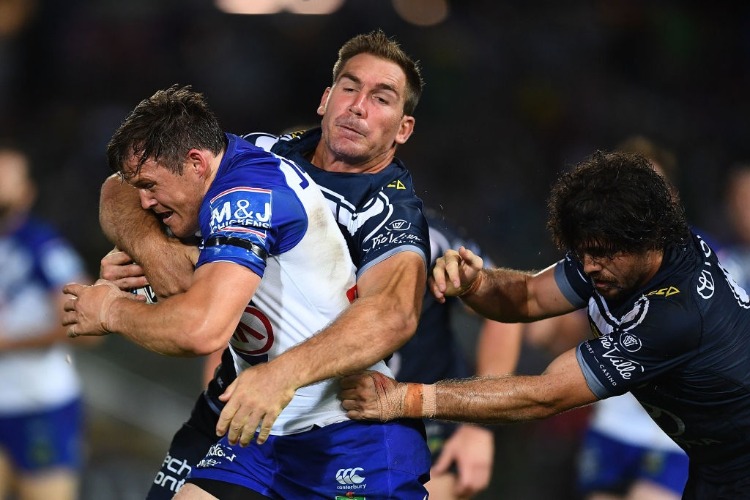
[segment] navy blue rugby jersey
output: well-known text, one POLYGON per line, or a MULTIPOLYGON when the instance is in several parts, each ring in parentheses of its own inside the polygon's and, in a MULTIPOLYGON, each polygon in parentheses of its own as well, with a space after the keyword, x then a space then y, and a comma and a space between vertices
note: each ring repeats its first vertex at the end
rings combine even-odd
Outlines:
POLYGON ((315 166, 308 160, 307 155, 314 150, 321 138, 321 128, 314 128, 306 131, 279 136, 263 133, 247 134, 244 138, 258 146, 293 161, 305 170, 321 189, 329 204, 347 243, 353 261, 357 269, 357 277, 374 264, 402 251, 413 251, 422 256, 426 267, 430 260, 428 227, 423 212, 423 203, 414 190, 411 174, 398 159, 379 172, 371 174, 328 172, 315 166))
MULTIPOLYGON (((458 343, 454 328, 454 319, 456 314, 470 314, 458 297, 449 297, 444 304, 439 303, 428 289, 425 294, 419 323, 415 335, 390 359, 389 364, 398 380, 412 382, 429 383, 448 378, 463 378, 472 375, 463 350, 458 343)), ((465 238, 455 229, 447 224, 441 214, 428 208, 424 211, 428 224, 432 259, 429 267, 434 266, 435 260, 449 249, 457 249, 461 246, 465 246, 484 259, 486 267, 492 267, 492 263, 474 242, 465 238)))
POLYGON ((688 244, 667 249, 660 269, 648 284, 617 302, 604 300, 596 291, 577 260, 569 257, 559 263, 556 269, 557 282, 569 300, 579 306, 588 305, 589 320, 595 338, 578 346, 577 357, 589 386, 600 399, 631 391, 660 427, 688 453, 693 467, 699 467, 703 476, 712 480, 725 480, 750 474, 750 299, 746 291, 739 287, 720 264, 712 248, 694 233, 688 244))

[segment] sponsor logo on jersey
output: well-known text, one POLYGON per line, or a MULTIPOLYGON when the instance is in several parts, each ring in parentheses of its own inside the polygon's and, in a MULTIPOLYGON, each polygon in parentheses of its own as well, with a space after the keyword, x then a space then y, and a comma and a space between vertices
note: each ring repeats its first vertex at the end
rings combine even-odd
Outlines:
POLYGON ((388 223, 387 229, 394 231, 408 231, 411 227, 411 223, 402 219, 392 221, 389 225, 388 223))
POLYGON ((254 364, 268 361, 267 353, 274 344, 274 331, 273 326, 267 316, 259 310, 251 305, 248 305, 242 315, 239 323, 230 340, 230 344, 233 350, 249 363, 254 364))
POLYGON ((641 373, 645 370, 641 364, 624 356, 620 350, 618 345, 611 336, 607 336, 600 339, 602 346, 607 350, 602 354, 602 358, 608 362, 619 374, 622 379, 627 380, 631 379, 634 373, 641 373))
POLYGON ((191 471, 191 467, 187 461, 172 456, 168 453, 163 463, 154 480, 154 484, 159 486, 172 492, 176 492, 184 485, 187 474, 191 471))
POLYGON ((388 188, 394 188, 398 190, 404 190, 407 188, 406 187, 402 181, 398 180, 395 180, 397 181, 392 182, 387 185, 388 188))
POLYGON ((668 297, 680 293, 679 289, 673 286, 662 288, 646 293, 647 296, 661 296, 668 297))
POLYGON ((622 333, 619 340, 620 346, 625 350, 632 353, 638 351, 642 346, 640 339, 634 335, 630 333, 622 333))
POLYGON ((400 246, 412 243, 416 245, 422 242, 422 238, 417 235, 404 232, 396 233, 388 231, 384 234, 380 234, 376 235, 371 238, 371 244, 369 248, 365 248, 363 252, 367 253, 380 247, 386 245, 400 246))
POLYGON ((231 446, 225 446, 219 443, 218 443, 211 446, 203 459, 197 464, 196 468, 210 468, 218 465, 222 463, 226 460, 232 463, 236 457, 232 450, 231 446))
MULTIPOLYGON (((345 489, 350 490, 363 489, 366 487, 364 473, 364 469, 361 467, 355 467, 353 468, 346 468, 340 469, 336 472, 335 477, 336 480, 339 484, 338 489, 345 489)), ((347 498, 350 498, 347 492, 347 498)))
POLYGON ((238 187, 224 191, 210 200, 211 217, 210 226, 213 233, 228 227, 249 227, 261 229, 267 229, 271 227, 272 206, 271 201, 271 191, 266 189, 243 187, 238 187))
POLYGON ((712 273, 706 269, 702 269, 696 288, 699 295, 704 299, 709 299, 713 296, 715 287, 712 273))

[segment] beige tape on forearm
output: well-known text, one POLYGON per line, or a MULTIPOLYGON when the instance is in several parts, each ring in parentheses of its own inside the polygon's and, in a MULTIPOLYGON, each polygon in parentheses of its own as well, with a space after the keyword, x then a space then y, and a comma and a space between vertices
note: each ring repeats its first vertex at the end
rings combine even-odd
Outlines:
POLYGON ((436 414, 436 384, 423 384, 422 409, 422 415, 426 418, 434 418, 436 414))
POLYGON ((436 413, 436 386, 416 383, 397 383, 393 385, 394 381, 375 371, 371 375, 376 391, 380 421, 388 421, 397 418, 433 418, 436 413))
POLYGON ((114 302, 119 298, 118 295, 111 294, 106 296, 104 300, 101 305, 99 317, 99 321, 101 326, 103 330, 108 332, 111 331, 110 318, 109 318, 111 309, 114 302))

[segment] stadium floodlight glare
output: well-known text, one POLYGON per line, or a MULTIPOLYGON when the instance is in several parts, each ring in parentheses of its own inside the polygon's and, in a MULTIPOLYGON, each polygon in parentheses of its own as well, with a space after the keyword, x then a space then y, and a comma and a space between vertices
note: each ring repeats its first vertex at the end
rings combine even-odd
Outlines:
POLYGON ((323 15, 332 13, 340 8, 345 0, 215 0, 216 7, 223 12, 231 14, 256 15, 262 15, 275 14, 285 11, 295 14, 306 15, 323 15))
POLYGON ((410 23, 419 26, 434 26, 443 22, 449 16, 449 6, 447 0, 392 0, 393 8, 401 18, 410 23))

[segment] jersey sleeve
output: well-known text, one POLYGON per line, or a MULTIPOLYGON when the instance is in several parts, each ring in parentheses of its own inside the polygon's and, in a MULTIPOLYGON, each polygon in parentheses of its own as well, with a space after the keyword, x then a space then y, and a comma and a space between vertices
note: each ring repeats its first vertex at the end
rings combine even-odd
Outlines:
POLYGON ((695 351, 700 342, 700 331, 701 319, 695 308, 686 307, 685 296, 679 299, 663 298, 651 298, 643 296, 637 300, 631 313, 611 333, 579 344, 577 358, 589 386, 598 398, 604 398, 628 392, 669 372, 695 355, 695 351))
POLYGON ((280 182, 276 183, 267 181, 249 182, 243 179, 222 180, 223 188, 205 201, 201 210, 201 231, 204 236, 197 267, 210 262, 233 262, 248 268, 262 277, 264 273, 268 256, 282 253, 297 244, 307 231, 307 215, 302 203, 292 189, 280 182))
POLYGON ((593 292, 593 288, 590 281, 583 272, 583 270, 578 261, 567 254, 566 257, 558 262, 555 266, 554 271, 555 280, 560 290, 568 301, 577 308, 581 308, 585 306, 589 298, 593 292))
POLYGON ((414 192, 410 177, 407 173, 405 179, 403 175, 389 183, 375 196, 368 203, 358 215, 362 223, 353 236, 354 241, 350 248, 359 276, 370 267, 392 256, 405 251, 412 251, 420 255, 427 267, 430 261, 430 247, 428 226, 424 216, 422 202, 414 192))

